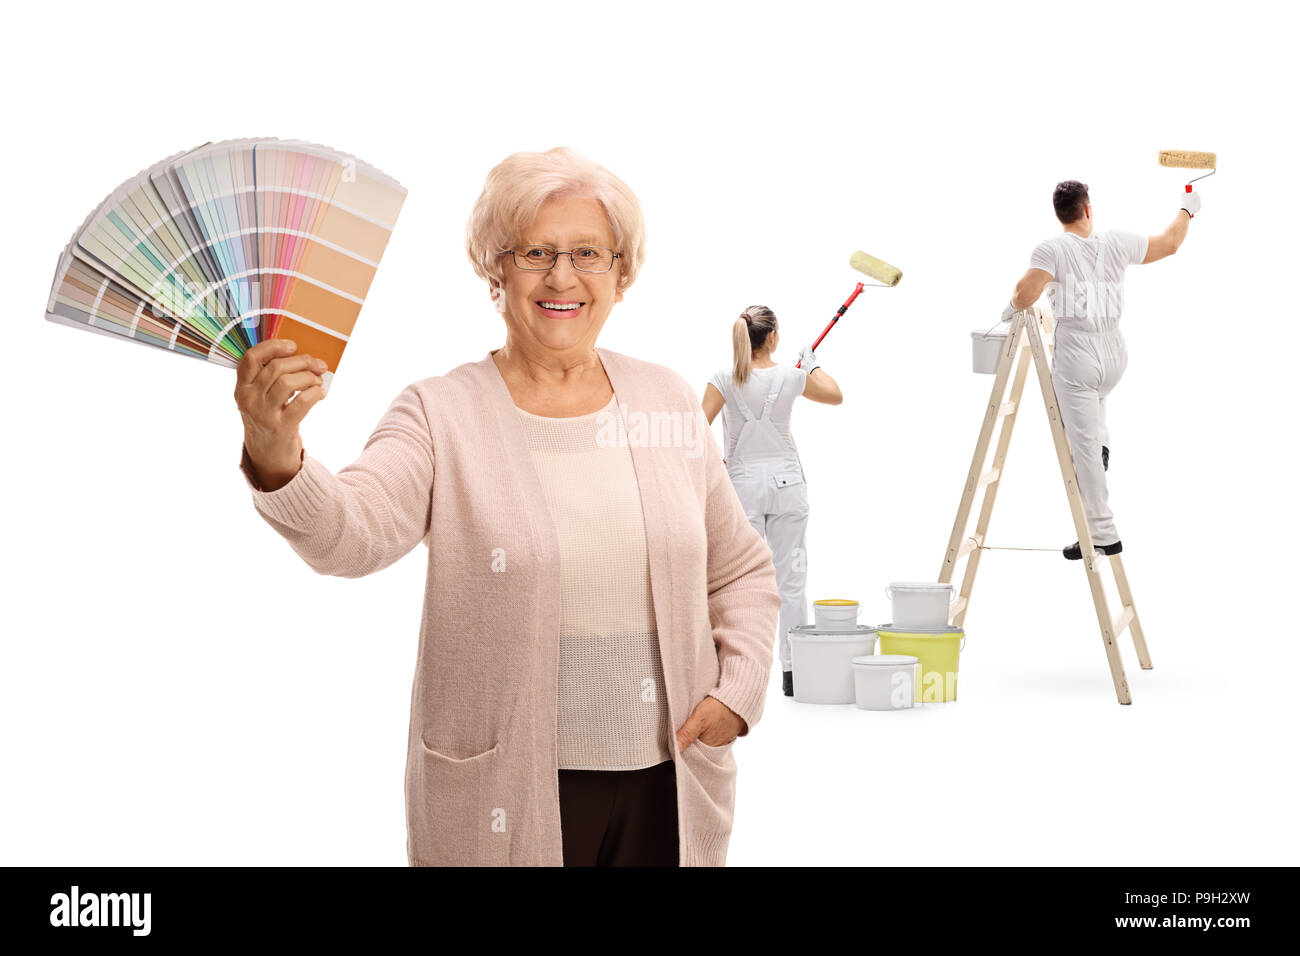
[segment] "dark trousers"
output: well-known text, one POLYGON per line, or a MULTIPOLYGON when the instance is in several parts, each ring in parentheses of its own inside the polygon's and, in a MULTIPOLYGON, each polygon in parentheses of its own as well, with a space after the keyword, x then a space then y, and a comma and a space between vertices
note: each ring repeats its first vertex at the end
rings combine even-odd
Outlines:
POLYGON ((657 765, 639 770, 560 770, 558 774, 563 846, 564 866, 679 866, 679 849, 675 770, 673 761, 664 761, 657 765))

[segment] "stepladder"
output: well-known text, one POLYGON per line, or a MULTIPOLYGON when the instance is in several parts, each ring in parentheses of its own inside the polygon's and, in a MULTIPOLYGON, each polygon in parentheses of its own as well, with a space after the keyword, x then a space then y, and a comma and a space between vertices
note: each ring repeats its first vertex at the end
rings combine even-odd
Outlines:
POLYGON ((963 627, 983 553, 989 549, 986 539, 1014 427, 1022 405, 1031 364, 1036 372, 1071 513, 1077 533, 1085 570, 1117 698, 1122 705, 1132 701, 1117 641, 1126 630, 1131 635, 1141 668, 1150 670, 1152 666, 1138 613, 1120 554, 1104 555, 1093 544, 1071 451, 1051 376, 1051 347, 1055 325, 1049 310, 1035 307, 1014 314, 998 363, 989 400, 939 578, 940 583, 952 583, 959 562, 966 560, 961 583, 950 608, 953 626, 963 627), (1106 566, 1111 569, 1121 612, 1112 618, 1102 575, 1106 566), (983 494, 973 531, 968 530, 976 497, 983 494))

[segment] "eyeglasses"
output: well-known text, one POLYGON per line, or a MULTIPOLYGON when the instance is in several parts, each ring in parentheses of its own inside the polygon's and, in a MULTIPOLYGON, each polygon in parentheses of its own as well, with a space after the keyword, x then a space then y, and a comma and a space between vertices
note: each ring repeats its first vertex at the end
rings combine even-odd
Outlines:
POLYGON ((547 271, 553 268, 561 255, 568 255, 574 270, 586 273, 598 274, 607 272, 611 269, 615 259, 621 258, 621 254, 616 253, 604 248, 592 246, 580 246, 568 251, 560 250, 548 245, 527 245, 514 249, 501 251, 499 255, 512 255, 516 267, 525 271, 547 271))

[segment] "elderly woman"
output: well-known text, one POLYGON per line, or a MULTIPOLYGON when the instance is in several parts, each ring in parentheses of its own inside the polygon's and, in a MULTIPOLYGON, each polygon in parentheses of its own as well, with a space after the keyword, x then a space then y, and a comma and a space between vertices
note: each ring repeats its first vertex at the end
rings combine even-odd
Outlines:
POLYGON ((281 339, 251 347, 240 363, 235 394, 246 427, 241 465, 260 515, 319 573, 355 578, 385 568, 425 541, 428 570, 408 743, 406 795, 409 864, 723 865, 730 835, 736 776, 733 741, 749 732, 762 714, 779 604, 770 551, 745 517, 689 384, 665 367, 595 346, 600 329, 636 276, 644 256, 643 223, 637 199, 621 179, 566 149, 512 155, 490 172, 468 225, 468 255, 506 322, 505 344, 480 359, 408 386, 388 408, 356 461, 333 474, 303 449, 298 424, 322 396, 322 364, 281 339))

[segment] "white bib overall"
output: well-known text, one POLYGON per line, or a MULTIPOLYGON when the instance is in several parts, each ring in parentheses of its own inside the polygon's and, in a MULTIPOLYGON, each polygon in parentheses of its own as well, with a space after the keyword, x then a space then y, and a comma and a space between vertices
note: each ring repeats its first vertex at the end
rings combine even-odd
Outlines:
POLYGON ((779 619, 779 658, 783 670, 791 670, 789 628, 807 623, 805 593, 807 561, 805 538, 809 512, 807 493, 800 459, 769 417, 782 385, 782 378, 778 376, 756 418, 730 379, 724 398, 732 401, 744 419, 733 450, 726 463, 729 476, 751 524, 765 540, 772 552, 777 583, 782 602, 779 619))

